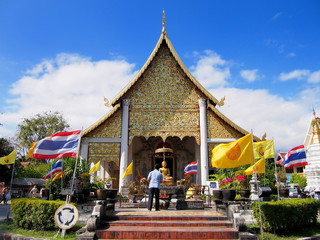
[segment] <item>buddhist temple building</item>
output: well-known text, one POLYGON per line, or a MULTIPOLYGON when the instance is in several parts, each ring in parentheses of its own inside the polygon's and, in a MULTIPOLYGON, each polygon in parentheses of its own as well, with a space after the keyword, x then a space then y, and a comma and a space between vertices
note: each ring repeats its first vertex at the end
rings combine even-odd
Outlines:
POLYGON ((320 128, 319 126, 320 118, 314 117, 311 122, 308 130, 307 133, 304 144, 306 152, 307 159, 308 165, 305 166, 305 175, 307 179, 307 188, 310 192, 312 190, 319 191, 320 191, 320 128))
POLYGON ((133 161, 133 172, 130 177, 135 180, 138 176, 147 177, 149 172, 154 169, 154 164, 163 162, 164 157, 174 182, 184 178, 184 167, 193 161, 198 161, 198 174, 194 177, 197 184, 205 185, 208 180, 210 174, 213 170, 209 163, 211 159, 211 151, 217 144, 230 142, 242 137, 248 133, 221 113, 218 108, 221 103, 195 79, 183 63, 173 47, 166 32, 165 19, 163 16, 163 28, 159 39, 150 56, 137 74, 125 88, 110 102, 111 110, 93 125, 83 131, 81 143, 81 157, 94 164, 101 160, 100 170, 97 174, 102 178, 113 178, 113 188, 122 187, 124 183, 122 177, 129 164, 133 161), (161 148, 171 149, 169 151, 155 151, 161 148))

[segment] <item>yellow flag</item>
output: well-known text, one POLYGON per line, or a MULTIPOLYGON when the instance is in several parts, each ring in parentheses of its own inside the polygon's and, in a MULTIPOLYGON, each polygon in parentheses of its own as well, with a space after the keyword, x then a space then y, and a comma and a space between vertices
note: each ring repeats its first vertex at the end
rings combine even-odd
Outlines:
POLYGON ((273 140, 270 140, 266 141, 254 142, 254 149, 255 157, 256 159, 265 158, 265 159, 270 158, 275 158, 274 144, 273 140))
POLYGON ((261 159, 254 165, 253 165, 248 168, 244 171, 246 175, 252 175, 255 170, 255 167, 253 166, 257 165, 256 166, 257 173, 265 173, 265 159, 261 159))
POLYGON ((123 180, 125 176, 128 175, 132 174, 132 168, 133 162, 131 162, 129 166, 127 168, 122 177, 123 180))
POLYGON ((212 167, 219 168, 234 168, 242 165, 254 163, 253 146, 252 141, 252 135, 251 133, 233 142, 226 144, 220 144, 212 150, 212 167))
POLYGON ((98 171, 98 170, 100 167, 100 161, 92 167, 89 172, 89 174, 92 174, 94 172, 98 171))
POLYGON ((1 157, 0 160, 0 164, 4 165, 13 164, 15 163, 16 154, 16 150, 13 150, 10 154, 4 157, 1 157))
POLYGON ((62 172, 60 172, 51 180, 54 181, 57 179, 62 177, 62 172))
POLYGON ((34 150, 37 145, 38 142, 33 142, 31 147, 28 152, 27 157, 29 158, 33 158, 33 154, 34 150))

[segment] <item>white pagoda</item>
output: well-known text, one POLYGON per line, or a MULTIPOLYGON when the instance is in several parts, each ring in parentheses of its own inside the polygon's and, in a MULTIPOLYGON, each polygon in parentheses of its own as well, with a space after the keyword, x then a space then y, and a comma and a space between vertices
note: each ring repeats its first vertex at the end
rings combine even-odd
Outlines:
POLYGON ((314 191, 319 192, 320 190, 320 136, 320 131, 319 124, 320 118, 314 117, 312 120, 307 133, 304 144, 306 152, 307 159, 308 165, 305 166, 305 173, 307 180, 307 185, 306 189, 309 191, 314 191))

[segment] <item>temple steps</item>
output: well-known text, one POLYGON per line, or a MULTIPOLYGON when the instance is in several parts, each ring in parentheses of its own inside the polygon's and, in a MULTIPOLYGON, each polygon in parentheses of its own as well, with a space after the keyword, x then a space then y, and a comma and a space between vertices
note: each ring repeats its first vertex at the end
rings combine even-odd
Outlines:
POLYGON ((204 211, 203 213, 195 211, 173 211, 147 212, 147 211, 131 215, 129 214, 116 215, 107 217, 107 221, 103 221, 100 228, 95 231, 97 239, 239 239, 239 232, 233 227, 231 222, 227 220, 227 217, 217 213, 204 211))
POLYGON ((188 221, 149 221, 123 220, 117 220, 119 221, 109 222, 106 223, 109 227, 114 226, 134 226, 155 227, 232 227, 232 223, 227 221, 197 221, 192 221, 194 220, 188 221))

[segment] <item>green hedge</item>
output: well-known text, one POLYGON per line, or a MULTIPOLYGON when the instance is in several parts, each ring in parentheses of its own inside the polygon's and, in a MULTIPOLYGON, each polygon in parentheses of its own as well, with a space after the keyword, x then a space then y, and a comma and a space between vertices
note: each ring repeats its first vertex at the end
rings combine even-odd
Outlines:
POLYGON ((11 209, 12 211, 14 224, 19 227, 26 229, 45 230, 51 230, 55 229, 54 215, 56 211, 59 207, 65 203, 64 201, 49 201, 40 199, 32 198, 21 198, 19 199, 13 199, 11 202, 11 209))
MULTIPOLYGON (((263 227, 265 231, 277 233, 289 233, 295 230, 301 229, 303 227, 317 222, 318 209, 320 208, 320 201, 314 199, 308 198, 310 199, 293 199, 277 201, 265 202, 261 202, 261 214, 263 223, 263 227)), ((259 206, 257 202, 252 205, 252 209, 255 217, 258 221, 260 220, 259 211, 259 206)))

